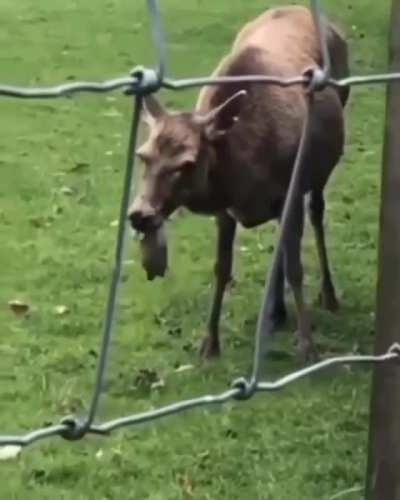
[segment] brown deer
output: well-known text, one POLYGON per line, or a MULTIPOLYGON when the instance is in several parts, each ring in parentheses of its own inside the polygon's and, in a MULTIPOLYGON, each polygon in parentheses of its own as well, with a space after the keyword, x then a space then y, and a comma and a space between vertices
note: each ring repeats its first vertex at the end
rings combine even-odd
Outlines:
MULTIPOLYGON (((206 334, 201 347, 201 355, 206 358, 220 355, 219 323, 224 291, 231 278, 233 246, 237 221, 247 228, 280 218, 307 109, 305 86, 300 85, 285 88, 257 83, 236 83, 225 85, 204 87, 200 93, 195 110, 186 112, 167 111, 154 96, 146 97, 144 103, 144 120, 149 127, 149 137, 136 153, 145 166, 139 191, 129 211, 131 226, 138 231, 148 234, 160 227, 174 210, 183 205, 194 213, 215 214, 218 232, 215 269, 216 283, 206 334)), ((285 276, 293 291, 297 313, 299 348, 302 359, 309 360, 316 356, 309 316, 302 286, 301 242, 304 222, 304 199, 307 194, 310 219, 314 229, 322 276, 320 297, 321 305, 333 312, 338 306, 330 272, 324 234, 324 188, 343 151, 344 137, 343 109, 349 96, 349 89, 328 87, 315 94, 310 137, 306 154, 306 178, 296 202, 296 210, 284 248, 275 292, 272 319, 276 326, 285 320, 284 285, 285 276)), ((238 35, 229 54, 221 62, 212 76, 273 75, 284 78, 302 74, 307 67, 321 65, 322 59, 317 33, 309 10, 298 5, 268 10, 244 27, 238 35)), ((324 20, 324 29, 328 42, 333 77, 340 78, 348 75, 347 45, 340 34, 329 22, 324 20)))

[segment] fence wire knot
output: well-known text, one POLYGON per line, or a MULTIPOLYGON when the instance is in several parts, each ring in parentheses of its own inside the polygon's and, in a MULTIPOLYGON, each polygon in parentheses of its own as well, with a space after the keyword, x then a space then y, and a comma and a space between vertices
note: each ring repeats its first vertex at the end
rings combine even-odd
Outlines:
POLYGON ((232 388, 239 391, 235 396, 234 394, 233 399, 240 401, 244 401, 250 399, 255 393, 257 389, 257 384, 250 382, 244 377, 237 378, 232 384, 232 388))
POLYGON ((399 343, 395 343, 389 348, 388 353, 391 354, 396 354, 397 356, 397 357, 394 361, 398 364, 400 364, 400 345, 399 343))
POLYGON ((83 438, 87 432, 87 427, 86 422, 81 421, 74 416, 66 416, 60 422, 65 428, 60 434, 63 438, 69 441, 75 441, 79 440, 83 438))
POLYGON ((329 82, 329 76, 328 72, 324 69, 318 66, 313 66, 308 68, 303 72, 303 76, 307 79, 306 87, 308 92, 322 91, 328 86, 329 82))
POLYGON ((130 73, 130 76, 136 79, 137 81, 133 88, 129 88, 125 91, 126 95, 130 95, 134 94, 139 95, 146 95, 157 92, 161 88, 162 84, 162 79, 157 71, 151 68, 148 68, 140 65, 135 67, 130 73))

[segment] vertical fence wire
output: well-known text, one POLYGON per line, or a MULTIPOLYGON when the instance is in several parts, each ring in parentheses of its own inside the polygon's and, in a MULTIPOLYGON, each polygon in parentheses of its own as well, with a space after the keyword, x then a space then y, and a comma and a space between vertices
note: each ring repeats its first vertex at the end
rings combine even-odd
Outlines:
POLYGON ((253 390, 259 381, 263 364, 263 359, 271 342, 274 327, 272 319, 272 311, 274 296, 274 291, 284 251, 285 242, 290 224, 292 215, 296 204, 296 199, 299 195, 302 176, 304 169, 304 160, 309 136, 311 115, 313 111, 313 95, 312 92, 307 96, 307 107, 305 119, 302 128, 301 136, 288 191, 283 210, 277 244, 274 250, 270 271, 267 275, 262 303, 256 326, 255 343, 253 366, 253 371, 251 381, 251 386, 253 390))
POLYGON ((159 85, 163 81, 166 71, 166 65, 167 55, 165 38, 161 20, 161 18, 157 2, 156 0, 147 0, 147 8, 149 16, 150 22, 150 27, 154 46, 156 51, 158 62, 157 74, 159 85))
POLYGON ((137 139, 140 116, 142 109, 142 97, 139 95, 134 98, 134 107, 131 124, 123 185, 123 192, 121 201, 116 243, 114 268, 112 273, 110 289, 106 309, 105 319, 103 329, 102 341, 93 394, 88 415, 84 425, 86 429, 90 427, 96 415, 99 400, 103 385, 107 362, 108 353, 111 339, 119 283, 120 283, 124 248, 124 244, 127 222, 127 214, 129 203, 132 183, 137 139))

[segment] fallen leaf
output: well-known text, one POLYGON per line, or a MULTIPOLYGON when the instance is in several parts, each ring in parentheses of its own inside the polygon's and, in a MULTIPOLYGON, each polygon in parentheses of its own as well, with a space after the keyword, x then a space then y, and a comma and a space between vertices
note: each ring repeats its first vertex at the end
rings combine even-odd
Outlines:
POLYGON ((70 196, 73 195, 74 192, 73 189, 67 186, 63 186, 60 190, 60 193, 64 195, 70 196))
POLYGON ((8 446, 4 446, 0 447, 0 460, 10 460, 16 458, 20 453, 22 449, 22 447, 21 446, 11 445, 6 445, 8 446))
POLYGON ((165 387, 165 381, 162 379, 159 380, 151 384, 151 389, 157 389, 165 387))
POLYGON ((115 220, 110 223, 110 227, 118 227, 119 223, 119 221, 117 220, 115 220))
POLYGON ((175 369, 175 372, 178 373, 190 370, 194 368, 194 366, 190 364, 186 365, 179 366, 179 367, 175 369))
POLYGON ((157 374, 154 370, 144 369, 139 369, 137 374, 134 380, 134 383, 137 388, 149 388, 155 383, 159 381, 159 378, 157 374))
POLYGON ((74 167, 73 166, 70 170, 70 172, 74 172, 79 171, 83 169, 87 168, 91 165, 89 163, 85 162, 77 162, 74 167))
POLYGON ((99 449, 95 455, 96 459, 100 459, 99 460, 103 458, 104 453, 102 449, 100 449, 100 451, 99 449))
POLYGON ((55 314, 59 316, 63 316, 69 313, 70 311, 70 310, 67 306, 63 305, 59 305, 54 308, 54 310, 55 314))
POLYGON ((30 309, 30 308, 29 304, 23 302, 18 300, 13 300, 8 302, 8 305, 13 312, 17 315, 24 315, 28 313, 30 309))
POLYGON ((177 477, 177 481, 179 485, 187 496, 193 497, 194 495, 194 484, 193 480, 186 475, 178 475, 177 477))
POLYGON ((204 464, 210 458, 210 454, 211 455, 209 450, 206 450, 198 454, 198 456, 200 463, 204 464))

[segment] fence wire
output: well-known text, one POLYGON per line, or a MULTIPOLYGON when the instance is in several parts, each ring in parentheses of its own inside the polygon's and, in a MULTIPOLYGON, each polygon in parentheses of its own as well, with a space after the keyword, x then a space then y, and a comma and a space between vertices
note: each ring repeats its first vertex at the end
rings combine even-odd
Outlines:
POLYGON ((106 307, 100 353, 92 396, 86 418, 80 419, 75 416, 64 417, 59 424, 49 426, 20 435, 0 435, 0 446, 10 445, 25 446, 52 436, 60 436, 67 440, 79 440, 88 434, 107 435, 114 430, 147 422, 202 406, 222 404, 230 400, 248 400, 258 392, 277 391, 302 378, 336 365, 368 363, 373 364, 395 362, 400 364, 400 344, 395 344, 381 355, 345 355, 327 359, 289 374, 273 382, 260 381, 262 362, 271 339, 272 327, 268 319, 274 281, 276 277, 283 244, 294 205, 294 201, 299 192, 299 182, 304 164, 303 159, 309 131, 309 123, 313 110, 313 98, 315 93, 328 86, 338 88, 342 87, 400 81, 400 73, 394 73, 360 76, 351 76, 341 79, 332 78, 330 72, 331 65, 322 15, 318 0, 310 0, 310 8, 319 40, 322 58, 322 67, 306 68, 303 74, 288 78, 260 75, 246 75, 234 77, 206 77, 183 79, 173 79, 166 77, 166 45, 157 0, 146 0, 153 42, 157 56, 157 68, 136 67, 128 76, 99 82, 75 82, 49 87, 25 87, 0 84, 0 96, 25 99, 39 99, 64 97, 79 93, 102 93, 120 90, 133 97, 134 103, 119 218, 114 265, 106 307), (253 369, 250 379, 243 377, 233 382, 231 388, 218 394, 203 396, 170 404, 160 408, 115 419, 99 424, 94 423, 103 386, 113 329, 117 295, 120 282, 127 223, 126 219, 133 177, 134 157, 143 97, 161 89, 179 90, 206 85, 220 85, 245 82, 284 86, 301 85, 308 89, 307 100, 308 107, 289 188, 284 207, 280 231, 270 270, 266 278, 264 293, 256 328, 253 369))

